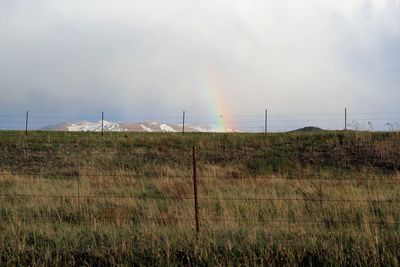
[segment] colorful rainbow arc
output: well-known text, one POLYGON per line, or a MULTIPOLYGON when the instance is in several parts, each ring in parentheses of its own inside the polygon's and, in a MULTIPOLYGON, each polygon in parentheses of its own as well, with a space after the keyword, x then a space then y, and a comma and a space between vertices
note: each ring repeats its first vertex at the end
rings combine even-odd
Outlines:
POLYGON ((222 81, 218 80, 216 76, 213 72, 208 69, 206 72, 206 76, 205 83, 202 89, 206 95, 206 101, 208 104, 208 109, 211 114, 215 116, 216 130, 219 132, 226 132, 227 129, 225 120, 224 115, 229 114, 229 110, 227 104, 226 98, 222 96, 222 92, 224 87, 222 81))

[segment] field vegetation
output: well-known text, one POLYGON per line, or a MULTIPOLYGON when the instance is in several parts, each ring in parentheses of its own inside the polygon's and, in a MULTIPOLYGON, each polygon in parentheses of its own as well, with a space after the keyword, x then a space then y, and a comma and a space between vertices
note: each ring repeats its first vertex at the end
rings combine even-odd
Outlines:
POLYGON ((103 137, 99 133, 29 132, 27 136, 21 132, 0 131, 0 265, 153 265, 157 266, 196 265, 244 266, 263 265, 372 265, 399 266, 400 260, 400 133, 381 133, 341 131, 306 133, 308 132, 270 134, 148 133, 105 133, 103 137), (192 145, 198 148, 197 163, 199 198, 200 232, 196 235, 192 172, 192 145))

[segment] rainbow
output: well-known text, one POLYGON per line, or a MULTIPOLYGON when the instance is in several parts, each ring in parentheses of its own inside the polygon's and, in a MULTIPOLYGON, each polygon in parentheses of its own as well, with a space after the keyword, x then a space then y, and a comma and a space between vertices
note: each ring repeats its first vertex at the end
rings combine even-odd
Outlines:
POLYGON ((213 118, 216 118, 216 130, 219 132, 226 132, 227 128, 225 119, 227 119, 223 116, 229 114, 226 98, 222 94, 223 89, 224 87, 222 81, 218 79, 214 74, 215 72, 210 71, 208 67, 205 76, 204 83, 201 89, 204 91, 206 98, 206 104, 207 102, 209 112, 211 113, 213 118))

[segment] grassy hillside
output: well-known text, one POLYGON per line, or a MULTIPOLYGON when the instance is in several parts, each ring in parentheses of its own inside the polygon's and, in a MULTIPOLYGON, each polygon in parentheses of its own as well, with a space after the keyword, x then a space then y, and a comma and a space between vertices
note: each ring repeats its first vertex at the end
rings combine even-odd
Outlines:
POLYGON ((0 132, 0 148, 2 152, 0 168, 21 171, 26 170, 34 174, 48 171, 68 174, 75 174, 76 167, 83 165, 91 165, 109 171, 122 170, 136 172, 140 172, 144 169, 157 173, 156 169, 162 166, 172 167, 176 171, 186 171, 188 167, 186 163, 191 161, 192 146, 196 144, 198 148, 200 162, 204 168, 208 164, 217 165, 222 168, 230 167, 233 176, 263 176, 267 174, 290 174, 297 175, 309 167, 315 170, 361 171, 389 173, 399 169, 400 147, 399 133, 326 132, 316 133, 258 134, 208 134, 200 133, 196 134, 130 133, 107 133, 103 136, 97 133, 39 132, 30 132, 26 137, 24 133, 0 132), (144 154, 135 156, 130 154, 144 154))
POLYGON ((334 132, 306 132, 279 134, 215 134, 193 133, 189 134, 155 133, 107 133, 103 136, 96 133, 38 132, 0 132, 0 265, 162 265, 321 265, 400 265, 400 133, 334 132), (198 162, 200 217, 200 234, 196 235, 194 229, 193 184, 192 179, 192 145, 198 146, 198 162))

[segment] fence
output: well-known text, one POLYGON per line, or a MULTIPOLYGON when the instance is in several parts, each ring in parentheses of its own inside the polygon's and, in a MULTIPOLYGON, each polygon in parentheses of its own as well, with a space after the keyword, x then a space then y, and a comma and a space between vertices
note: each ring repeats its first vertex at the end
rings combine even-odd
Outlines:
MULTIPOLYGON (((58 172, 55 167, 48 166, 23 172, 4 168, 0 174, 0 178, 10 177, 17 179, 25 179, 30 178, 37 183, 41 181, 61 181, 65 178, 76 178, 64 180, 68 183, 76 183, 76 189, 71 189, 69 194, 23 193, 19 192, 9 193, 3 191, 2 186, 8 187, 6 182, 0 185, 1 192, 0 197, 4 201, 13 203, 18 199, 49 199, 67 201, 67 205, 72 205, 67 200, 75 201, 82 212, 82 201, 100 200, 104 201, 113 200, 123 201, 124 205, 123 210, 119 206, 106 208, 111 214, 104 212, 100 214, 90 214, 89 208, 84 212, 69 213, 65 216, 47 211, 36 211, 32 208, 21 212, 3 209, 0 215, 3 221, 17 218, 38 221, 52 218, 59 221, 74 222, 101 220, 151 221, 158 224, 172 223, 178 221, 192 222, 195 230, 199 234, 203 222, 234 222, 263 227, 268 224, 291 224, 332 226, 333 225, 373 225, 384 228, 400 227, 400 210, 398 210, 400 200, 395 193, 386 192, 391 198, 371 195, 362 198, 336 197, 326 197, 324 190, 327 182, 334 183, 338 188, 347 182, 375 189, 379 185, 390 183, 391 190, 400 184, 400 176, 365 177, 313 177, 273 176, 242 177, 226 175, 202 175, 203 167, 198 166, 198 151, 194 145, 191 158, 188 154, 182 158, 168 154, 152 153, 91 153, 90 156, 103 157, 126 157, 128 161, 134 158, 139 158, 144 161, 164 159, 170 157, 171 161, 185 166, 187 173, 175 175, 159 173, 159 175, 153 174, 133 174, 122 171, 118 173, 109 173, 101 171, 87 171, 79 172, 79 168, 100 167, 96 164, 87 164, 79 163, 58 172), (209 216, 209 212, 202 212, 202 204, 206 207, 208 202, 221 202, 249 204, 250 208, 257 210, 258 206, 254 207, 253 203, 285 203, 289 204, 296 203, 302 204, 307 203, 315 204, 314 211, 321 213, 320 219, 312 218, 275 218, 236 216, 238 217, 209 216), (150 190, 127 194, 85 194, 82 189, 81 180, 86 176, 90 181, 99 177, 110 178, 114 177, 118 178, 135 179, 142 181, 146 180, 163 178, 167 180, 176 179, 187 182, 191 181, 192 193, 187 193, 170 194, 163 192, 156 193, 150 190), (230 196, 204 196, 199 191, 199 184, 211 184, 217 182, 224 184, 229 182, 236 183, 241 181, 245 184, 255 183, 259 186, 264 183, 284 181, 295 183, 301 181, 309 183, 315 190, 307 195, 303 191, 301 197, 274 196, 254 197, 230 196), (357 204, 368 205, 363 208, 380 210, 379 205, 390 206, 392 220, 382 219, 378 214, 374 220, 348 219, 335 219, 324 217, 324 205, 333 203, 357 204), (192 216, 176 216, 157 214, 151 216, 137 215, 122 211, 131 209, 128 202, 132 200, 155 201, 171 201, 167 204, 176 205, 184 201, 193 202, 192 216), (111 213, 113 208, 122 212, 111 213), (42 171, 47 168, 53 171, 42 171), (372 182, 375 187, 370 187, 372 182), (188 169, 192 169, 191 174, 188 169)), ((239 160, 244 154, 252 157, 261 157, 261 153, 226 155, 224 160, 234 157, 239 160)), ((399 171, 399 158, 395 156, 389 161, 395 170, 399 171)), ((24 157, 35 156, 39 158, 49 155, 42 153, 29 152, 24 157)), ((211 166, 221 158, 215 157, 210 160, 211 166)), ((26 167, 36 167, 36 163, 30 164, 20 163, 26 167)), ((200 160, 203 165, 207 162, 202 158, 205 154, 200 154, 200 160)), ((294 159, 288 156, 289 161, 294 159)), ((356 158, 362 158, 356 154, 356 158)), ((86 156, 82 153, 81 158, 86 156)))
POLYGON ((342 113, 313 113, 303 114, 289 113, 285 114, 281 113, 272 113, 266 109, 264 113, 256 114, 220 115, 205 116, 193 114, 183 111, 181 115, 170 115, 136 116, 127 117, 121 116, 107 116, 103 111, 97 115, 63 116, 34 114, 28 111, 23 115, 4 115, 0 116, 0 129, 7 130, 24 130, 26 134, 30 130, 50 130, 58 127, 63 123, 73 123, 76 125, 83 121, 95 121, 74 130, 87 131, 97 131, 103 133, 107 131, 165 131, 166 129, 160 128, 150 129, 151 125, 143 124, 143 122, 157 122, 158 126, 162 124, 169 126, 168 130, 183 133, 189 131, 228 132, 273 132, 288 131, 309 126, 319 127, 323 129, 334 130, 357 130, 380 131, 400 131, 400 113, 362 113, 358 112, 350 113, 346 107, 342 113), (113 122, 111 125, 105 125, 106 120, 113 122))

